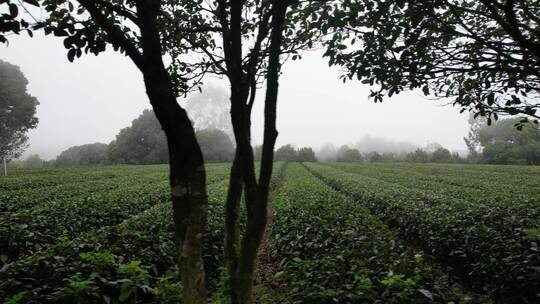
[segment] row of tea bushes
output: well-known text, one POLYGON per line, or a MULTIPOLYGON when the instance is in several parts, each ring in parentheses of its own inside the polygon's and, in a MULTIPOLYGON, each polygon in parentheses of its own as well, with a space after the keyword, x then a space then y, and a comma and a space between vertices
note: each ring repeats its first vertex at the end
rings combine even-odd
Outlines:
POLYGON ((308 168, 330 185, 346 194, 368 208, 371 212, 391 225, 399 228, 403 236, 418 244, 428 252, 446 264, 453 266, 476 290, 490 294, 496 299, 505 303, 539 303, 540 297, 540 213, 538 208, 524 208, 506 203, 481 204, 439 195, 428 195, 424 192, 356 174, 349 173, 325 166, 309 163, 308 168))
MULTIPOLYGON (((10 299, 19 299, 20 303, 44 303, 53 302, 76 303, 138 303, 159 302, 163 296, 173 299, 179 299, 181 290, 179 279, 175 271, 176 254, 173 237, 173 226, 171 206, 167 203, 160 203, 136 215, 117 225, 103 228, 95 232, 89 232, 75 239, 65 239, 54 245, 25 259, 20 260, 7 265, 0 271, 0 301, 10 299)), ((223 224, 221 220, 224 201, 226 197, 227 181, 222 181, 208 185, 209 203, 209 218, 204 247, 205 266, 209 274, 210 280, 217 280, 219 269, 222 263, 223 224)))
POLYGON ((287 295, 286 301, 294 303, 471 303, 488 302, 484 297, 464 292, 458 284, 452 282, 444 271, 426 260, 422 252, 406 246, 400 241, 398 235, 387 226, 370 214, 365 207, 330 188, 298 164, 290 164, 286 170, 285 181, 274 202, 275 211, 272 228, 273 238, 272 245, 274 258, 279 266, 275 273, 273 283, 287 295))
POLYGON ((540 206, 540 170, 535 176, 532 172, 522 176, 504 175, 508 169, 499 167, 474 171, 467 170, 457 171, 454 166, 446 165, 420 165, 415 166, 408 164, 352 164, 341 163, 328 165, 347 172, 356 173, 413 188, 420 189, 470 201, 487 203, 500 202, 523 205, 527 208, 536 206, 540 206))
MULTIPOLYGON (((76 238, 82 233, 106 226, 114 225, 152 206, 169 200, 170 196, 167 179, 163 178, 148 177, 135 180, 125 179, 113 190, 99 189, 84 196, 76 196, 46 202, 30 208, 4 215, 0 215, 0 265, 28 256, 56 243, 63 238, 76 238)), ((210 166, 209 182, 225 179, 228 175, 229 165, 210 166)), ((91 190, 91 186, 86 183, 79 183, 79 188, 91 190)))

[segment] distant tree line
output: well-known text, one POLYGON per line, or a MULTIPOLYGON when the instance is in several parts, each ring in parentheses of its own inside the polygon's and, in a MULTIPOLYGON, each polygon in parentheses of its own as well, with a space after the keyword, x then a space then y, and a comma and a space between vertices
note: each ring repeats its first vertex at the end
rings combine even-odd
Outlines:
POLYGON ((283 146, 282 146, 275 151, 275 155, 274 159, 277 161, 287 161, 310 162, 316 162, 317 160, 315 153, 313 149, 309 147, 303 147, 299 149, 295 149, 292 145, 288 144, 283 146))
MULTIPOLYGON (((460 156, 457 152, 453 152, 437 143, 432 143, 423 148, 417 148, 411 151, 411 145, 406 142, 402 150, 399 146, 391 147, 400 152, 388 152, 370 151, 361 144, 367 143, 373 148, 378 141, 372 138, 362 140, 354 147, 343 145, 337 149, 330 145, 323 146, 317 153, 310 147, 296 148, 289 144, 282 146, 276 150, 274 160, 280 161, 317 162, 393 162, 400 161, 418 163, 470 163, 540 165, 540 130, 532 124, 525 125, 519 130, 514 126, 522 121, 518 118, 501 119, 489 125, 484 119, 471 119, 469 122, 471 126, 468 136, 464 139, 469 151, 467 156, 460 156)), ((31 155, 27 159, 11 162, 11 167, 36 168, 47 166, 101 165, 110 164, 163 164, 168 162, 166 140, 152 111, 146 110, 128 126, 122 130, 110 144, 96 143, 70 147, 58 155, 55 160, 45 161, 37 155, 31 155)), ((231 162, 234 157, 234 146, 229 136, 222 130, 211 127, 195 131, 206 162, 231 162)), ((260 161, 262 146, 256 146, 254 150, 255 159, 260 161)), ((390 142, 385 142, 386 147, 391 146, 390 142)))
POLYGON ((456 152, 453 152, 437 143, 432 143, 423 148, 418 147, 412 150, 410 144, 405 142, 396 143, 369 137, 365 138, 353 147, 343 145, 337 149, 329 144, 323 146, 317 153, 317 158, 323 162, 390 162, 399 161, 419 163, 471 163, 527 165, 540 165, 540 129, 535 123, 523 124, 523 117, 517 117, 497 120, 488 125, 487 119, 480 117, 475 119, 472 114, 469 122, 471 126, 468 135, 464 140, 468 150, 468 155, 463 156, 456 152), (386 152, 368 151, 377 148, 386 152), (400 152, 389 152, 391 150, 400 152))
MULTIPOLYGON (((140 116, 132 121, 131 125, 121 130, 113 141, 108 144, 102 143, 96 143, 73 146, 61 152, 54 160, 46 161, 36 154, 28 156, 25 160, 12 161, 9 166, 21 168, 37 168, 47 166, 105 165, 112 164, 163 164, 168 163, 168 154, 166 138, 152 110, 144 110, 140 116)), ((223 130, 212 128, 196 130, 196 136, 201 148, 206 162, 227 162, 232 161, 234 154, 234 146, 229 136, 223 130)))
MULTIPOLYGON (((121 130, 113 141, 107 145, 99 143, 72 147, 62 152, 56 159, 54 163, 59 166, 105 164, 163 164, 168 163, 168 158, 167 141, 159 123, 152 110, 144 110, 142 114, 137 118, 133 120, 131 125, 121 130)), ((232 161, 234 154, 234 147, 232 142, 228 135, 223 131, 218 129, 201 129, 196 131, 196 135, 202 150, 204 158, 206 162, 221 162, 232 161)))
POLYGON ((395 152, 385 152, 381 153, 377 151, 362 152, 357 148, 353 148, 347 145, 343 145, 337 150, 329 145, 323 146, 319 152, 319 160, 326 162, 331 162, 335 161, 340 162, 392 162, 401 161, 421 163, 433 162, 440 163, 454 163, 465 162, 464 158, 460 157, 458 153, 454 152, 454 153, 436 143, 432 143, 424 148, 418 148, 408 153, 404 152, 399 153, 395 152))

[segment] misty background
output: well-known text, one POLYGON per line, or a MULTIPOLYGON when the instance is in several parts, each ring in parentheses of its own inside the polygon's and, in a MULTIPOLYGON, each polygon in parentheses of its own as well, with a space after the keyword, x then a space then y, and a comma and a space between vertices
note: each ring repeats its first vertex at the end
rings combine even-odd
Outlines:
MULTIPOLYGON (((284 65, 279 94, 277 124, 279 135, 276 146, 291 144, 298 147, 309 146, 317 150, 327 143, 338 147, 344 144, 358 147, 363 152, 368 152, 372 149, 381 152, 400 150, 404 147, 411 151, 415 146, 424 147, 432 143, 438 143, 453 151, 465 153, 466 149, 463 138, 468 132, 468 113, 461 114, 446 101, 426 99, 419 91, 407 92, 386 100, 382 103, 375 103, 368 98, 369 86, 355 81, 344 83, 339 79, 340 71, 335 68, 329 68, 325 59, 321 57, 322 52, 314 51, 305 54, 302 60, 288 62, 284 65)), ((33 38, 12 36, 8 46, 0 45, 0 59, 19 66, 29 81, 28 91, 40 101, 36 114, 40 121, 37 128, 29 132, 30 146, 24 155, 38 154, 45 159, 51 159, 70 146, 97 142, 108 143, 114 139, 120 129, 125 128, 146 109, 150 108, 140 73, 127 57, 110 50, 98 57, 86 54, 74 64, 68 61, 61 39, 46 37, 39 33, 33 38)), ((257 101, 253 113, 253 142, 258 145, 262 140, 263 120, 262 103, 257 101)), ((207 77, 206 82, 228 91, 227 83, 221 79, 207 77)), ((257 97, 264 98, 264 90, 257 97)))

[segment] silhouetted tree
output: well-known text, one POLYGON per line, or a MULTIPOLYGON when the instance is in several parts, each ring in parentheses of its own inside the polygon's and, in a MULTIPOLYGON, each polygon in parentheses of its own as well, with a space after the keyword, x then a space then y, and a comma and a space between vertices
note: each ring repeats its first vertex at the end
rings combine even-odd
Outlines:
POLYGON ((37 154, 32 154, 25 158, 23 162, 22 161, 22 166, 25 168, 41 168, 47 163, 37 154))
POLYGON ((292 145, 288 144, 282 146, 278 149, 275 152, 274 160, 278 161, 295 161, 297 158, 297 154, 296 150, 292 145))
POLYGON ((369 161, 370 162, 379 162, 383 161, 383 156, 377 152, 375 151, 368 153, 367 158, 369 161))
POLYGON ((204 160, 207 162, 228 162, 233 160, 234 156, 234 147, 232 142, 228 135, 224 131, 217 129, 205 129, 201 130, 197 130, 196 133, 197 139, 201 147, 203 154, 204 160))
POLYGON ((425 163, 429 161, 429 157, 428 153, 423 150, 418 148, 413 152, 408 153, 405 157, 405 161, 410 162, 421 163, 425 163))
POLYGON ((56 159, 54 163, 57 166, 66 166, 89 165, 96 165, 100 164, 102 165, 108 163, 107 153, 108 145, 101 143, 92 143, 94 144, 89 144, 71 147, 61 152, 56 159))
POLYGON ((324 162, 331 162, 336 161, 337 157, 337 153, 336 149, 333 145, 329 144, 324 144, 318 152, 317 157, 319 161, 324 162))
MULTIPOLYGON (((113 163, 140 164, 153 164, 168 163, 167 141, 165 136, 161 130, 161 127, 152 110, 144 110, 142 114, 132 122, 131 126, 125 128, 120 131, 115 140, 110 143, 108 152, 109 160, 113 163)), ((205 162, 220 162, 231 161, 234 156, 234 147, 230 139, 225 132, 218 129, 203 129, 195 131, 195 133, 203 154, 205 162)))
POLYGON ((448 149, 442 147, 437 149, 431 154, 431 156, 430 160, 433 162, 446 163, 450 163, 453 161, 451 153, 448 149))
POLYGON ((220 87, 207 84, 202 89, 202 93, 192 95, 187 101, 185 107, 193 122, 195 128, 200 130, 205 129, 217 129, 223 131, 230 137, 234 137, 230 117, 230 99, 229 92, 220 87))
POLYGON ((295 153, 297 154, 296 159, 298 162, 316 162, 317 160, 315 153, 312 148, 308 147, 305 147, 298 149, 299 150, 295 153))
POLYGON ((344 145, 338 149, 337 155, 338 153, 337 160, 339 162, 362 162, 363 158, 359 150, 350 148, 346 145, 344 145))
POLYGON ((134 164, 161 164, 168 163, 168 159, 167 140, 161 129, 161 127, 152 110, 144 110, 140 116, 132 121, 131 126, 125 128, 120 131, 115 140, 110 143, 108 153, 109 160, 113 163, 134 164))

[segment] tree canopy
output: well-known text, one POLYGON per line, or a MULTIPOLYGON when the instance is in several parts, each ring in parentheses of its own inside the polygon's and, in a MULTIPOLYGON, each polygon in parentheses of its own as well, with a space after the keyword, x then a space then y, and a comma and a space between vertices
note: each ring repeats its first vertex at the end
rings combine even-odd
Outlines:
POLYGON ((405 160, 409 162, 425 163, 429 161, 429 154, 423 150, 418 148, 413 152, 408 153, 405 157, 405 160))
POLYGON ((203 151, 203 156, 206 162, 229 162, 233 160, 234 156, 234 146, 231 140, 227 134, 223 131, 219 129, 212 128, 208 129, 204 129, 198 130, 196 132, 197 139, 201 147, 202 153, 203 151))
POLYGON ((364 159, 362 155, 358 149, 351 148, 347 145, 343 145, 338 149, 337 154, 337 161, 340 162, 362 162, 364 159))
POLYGON ((430 160, 433 162, 445 163, 449 163, 453 161, 453 158, 451 152, 447 149, 443 147, 440 147, 433 152, 430 160))
POLYGON ((59 154, 54 163, 55 165, 60 166, 92 165, 102 165, 107 163, 107 144, 101 143, 94 143, 92 144, 88 144, 77 146, 70 147, 59 154))
POLYGON ((275 151, 275 155, 274 159, 277 161, 292 161, 296 160, 297 156, 297 151, 292 145, 288 144, 282 146, 278 149, 275 151))
POLYGON ((0 60, 0 158, 5 158, 8 160, 19 157, 26 148, 28 139, 27 134, 28 130, 36 127, 38 123, 38 119, 36 116, 36 106, 39 104, 36 98, 28 94, 27 89, 28 81, 17 65, 13 65, 4 61, 0 60))
POLYGON ((195 128, 200 130, 205 129, 218 129, 226 133, 230 137, 234 136, 230 119, 230 109, 229 92, 220 87, 206 84, 202 88, 202 93, 193 95, 186 101, 186 109, 192 120, 195 128))
POLYGON ((478 160, 486 163, 501 164, 540 164, 540 129, 532 125, 524 126, 520 131, 513 127, 522 119, 517 117, 515 118, 502 119, 489 126, 485 122, 473 123, 468 136, 465 140, 474 153, 482 152, 478 160))
POLYGON ((296 160, 299 162, 316 162, 317 160, 315 153, 313 149, 309 147, 304 147, 299 149, 298 148, 296 160))
POLYGON ((328 1, 319 8, 321 17, 313 26, 330 36, 325 42, 326 56, 331 64, 345 67, 347 71, 343 78, 356 78, 375 87, 371 94, 376 102, 383 100, 383 95, 391 96, 407 89, 421 88, 425 94, 453 98, 454 104, 488 118, 488 123, 499 115, 525 114, 535 120, 540 117, 535 113, 539 107, 538 98, 540 94, 540 33, 537 29, 540 24, 540 5, 538 1, 517 0, 513 1, 429 0, 407 1, 381 1, 361 0, 357 1, 328 1))
POLYGON ((131 125, 121 130, 113 141, 109 145, 108 155, 111 162, 115 163, 134 164, 162 164, 168 162, 168 154, 166 137, 158 121, 155 116, 153 111, 149 110, 144 110, 140 116, 132 121, 131 125))
MULTIPOLYGON (((132 121, 131 125, 121 130, 114 140, 109 144, 108 155, 110 162, 124 164, 163 164, 168 162, 168 158, 167 141, 164 133, 152 110, 144 110, 140 116, 132 121)), ((219 162, 232 161, 234 154, 234 147, 232 142, 226 133, 219 129, 208 128, 204 129, 196 130, 195 134, 201 148, 205 162, 219 162)))

